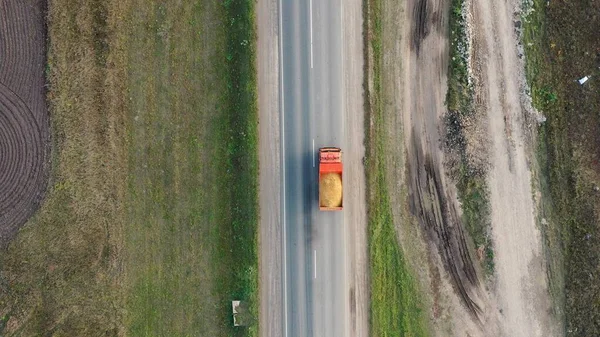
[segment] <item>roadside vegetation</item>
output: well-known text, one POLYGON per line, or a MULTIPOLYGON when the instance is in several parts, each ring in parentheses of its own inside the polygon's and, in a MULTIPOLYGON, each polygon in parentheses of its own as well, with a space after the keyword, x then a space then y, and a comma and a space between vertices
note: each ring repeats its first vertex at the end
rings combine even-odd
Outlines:
POLYGON ((564 307, 567 336, 600 336, 600 229, 599 225, 600 192, 600 97, 598 93, 600 86, 600 37, 596 29, 600 24, 600 17, 592 13, 600 13, 600 4, 591 1, 573 2, 548 2, 544 0, 525 1, 525 9, 523 17, 523 41, 526 57, 526 72, 534 105, 546 116, 547 120, 538 130, 538 161, 543 204, 541 224, 549 257, 550 284, 558 308, 564 307), (575 81, 585 76, 591 76, 589 81, 582 85, 575 81))
POLYGON ((486 181, 486 163, 475 159, 483 154, 474 154, 469 145, 467 125, 473 125, 480 119, 474 105, 474 89, 469 76, 467 59, 468 53, 466 22, 464 15, 464 0, 452 0, 449 19, 450 41, 450 60, 448 72, 448 88, 446 100, 448 111, 445 117, 446 129, 445 145, 447 161, 446 166, 451 177, 455 180, 463 214, 463 220, 475 246, 481 254, 479 258, 487 277, 494 273, 493 247, 490 232, 491 220, 490 215, 489 192, 486 181))
POLYGON ((180 4, 160 1, 91 1, 57 0, 50 3, 48 17, 49 51, 47 72, 53 132, 53 163, 51 184, 45 204, 0 257, 0 336, 62 335, 75 336, 158 335, 257 336, 258 283, 257 234, 257 122, 256 103, 254 1, 246 0, 184 2, 180 4), (230 303, 236 298, 250 304, 249 327, 233 328, 230 303))
MULTIPOLYGON (((257 306, 257 263, 256 240, 257 212, 257 120, 255 99, 253 2, 240 0, 222 2, 201 1, 170 5, 160 1, 136 1, 126 31, 133 33, 128 37, 129 108, 132 113, 128 122, 129 164, 128 194, 127 263, 127 324, 131 335, 217 335, 228 334, 245 335, 245 329, 231 329, 231 300, 238 299, 250 302, 255 314, 257 306)), ((251 333, 257 334, 255 324, 251 333)))
POLYGON ((426 316, 419 290, 419 283, 415 280, 398 241, 398 236, 393 219, 386 175, 385 158, 387 141, 384 130, 382 75, 383 54, 385 50, 382 40, 382 0, 365 0, 363 7, 365 11, 365 50, 366 56, 365 71, 366 109, 367 113, 366 124, 366 165, 367 179, 369 255, 370 265, 370 336, 427 336, 426 316))

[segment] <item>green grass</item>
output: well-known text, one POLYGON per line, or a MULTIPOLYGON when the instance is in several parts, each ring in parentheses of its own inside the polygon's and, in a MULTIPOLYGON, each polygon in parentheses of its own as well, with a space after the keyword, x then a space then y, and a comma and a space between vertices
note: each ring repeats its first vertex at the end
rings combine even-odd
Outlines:
POLYGON ((524 27, 523 40, 526 50, 526 73, 534 105, 544 113, 548 120, 539 128, 537 156, 540 174, 539 180, 543 196, 542 208, 547 224, 542 226, 548 261, 549 278, 557 313, 566 320, 566 336, 600 336, 600 280, 597 275, 600 270, 600 244, 596 239, 600 233, 598 226, 600 201, 594 189, 600 181, 600 168, 598 164, 599 118, 597 112, 600 107, 597 81, 590 81, 581 87, 573 81, 585 75, 599 76, 597 47, 600 42, 596 29, 600 21, 598 17, 588 15, 600 11, 599 5, 586 1, 569 3, 557 2, 547 7, 545 1, 535 0, 529 3, 535 10, 524 15, 524 27))
MULTIPOLYGON (((544 248, 544 254, 546 258, 550 291, 554 304, 554 311, 559 319, 564 320, 565 291, 564 276, 564 244, 569 235, 567 228, 557 221, 558 210, 553 204, 551 195, 552 191, 549 181, 549 155, 548 130, 552 133, 556 130, 558 119, 551 118, 546 123, 542 124, 538 130, 536 155, 537 165, 533 175, 533 180, 537 185, 535 189, 539 189, 542 194, 538 211, 538 222, 541 228, 544 248)), ((544 59, 544 46, 547 42, 545 35, 544 9, 541 2, 530 2, 523 15, 522 43, 525 45, 526 57, 525 69, 527 78, 532 90, 531 95, 535 107, 545 113, 551 109, 559 103, 555 91, 549 87, 538 87, 540 77, 546 71, 548 76, 552 72, 544 59)), ((560 149, 558 153, 568 153, 567 144, 564 137, 554 140, 551 148, 560 149)), ((572 186, 565 180, 561 185, 563 189, 559 192, 565 194, 558 199, 569 198, 572 186)), ((566 173, 571 169, 555 167, 564 172, 559 175, 566 173)), ((563 159, 565 165, 570 162, 563 159)))
POLYGON ((225 2, 228 26, 227 58, 228 62, 228 98, 229 130, 226 134, 230 139, 227 143, 229 151, 227 186, 231 186, 230 197, 231 202, 225 206, 231 210, 231 219, 230 236, 232 240, 223 240, 221 244, 224 249, 230 249, 230 266, 240 266, 233 271, 232 286, 229 293, 235 297, 249 302, 252 324, 247 334, 239 333, 235 335, 258 336, 258 254, 257 249, 258 229, 258 130, 256 63, 255 0, 229 0, 225 2))
POLYGON ((485 176, 486 172, 469 161, 467 152, 465 131, 462 126, 464 120, 474 117, 476 113, 473 102, 474 92, 469 80, 468 68, 465 52, 467 48, 466 41, 465 23, 462 14, 464 0, 452 0, 449 20, 450 34, 450 62, 448 72, 448 88, 446 100, 448 111, 445 117, 446 131, 445 145, 449 152, 448 157, 455 156, 450 168, 450 175, 456 180, 458 196, 463 212, 463 220, 475 246, 484 248, 482 263, 486 276, 492 275, 494 271, 493 248, 489 230, 491 225, 490 215, 489 192, 485 176))
POLYGON ((231 300, 238 299, 249 302, 256 319, 258 266, 256 246, 257 212, 257 134, 256 93, 254 67, 254 22, 252 1, 233 1, 222 3, 204 1, 190 2, 178 6, 144 1, 137 4, 132 14, 131 27, 144 27, 141 31, 130 30, 129 83, 130 110, 135 113, 128 122, 130 171, 129 175, 127 246, 127 272, 130 291, 127 303, 129 332, 133 335, 257 335, 256 321, 251 328, 232 328, 231 300))
POLYGON ((460 50, 466 50, 466 34, 464 25, 465 23, 462 14, 462 8, 464 4, 464 0, 452 0, 451 5, 451 10, 449 18, 450 42, 450 62, 448 76, 448 91, 446 101, 449 111, 455 111, 460 114, 468 114, 473 113, 472 99, 473 95, 473 88, 469 85, 468 78, 467 61, 464 54, 460 50))
POLYGON ((365 50, 371 49, 373 58, 367 57, 366 70, 366 84, 371 78, 373 85, 371 89, 365 84, 367 89, 366 106, 368 116, 366 120, 367 136, 367 145, 366 166, 368 189, 368 236, 370 271, 370 336, 427 336, 426 320, 417 280, 413 278, 400 246, 391 211, 390 198, 386 181, 384 156, 386 152, 386 142, 383 122, 382 95, 382 85, 381 81, 384 46, 382 42, 382 4, 380 0, 365 0, 366 21, 365 50))
POLYGON ((369 174, 369 182, 370 194, 368 219, 369 223, 369 230, 370 288, 370 335, 375 336, 428 336, 422 300, 419 295, 418 284, 412 275, 398 242, 397 234, 392 216, 384 173, 383 163, 369 156, 369 167, 376 170, 373 174, 369 174))

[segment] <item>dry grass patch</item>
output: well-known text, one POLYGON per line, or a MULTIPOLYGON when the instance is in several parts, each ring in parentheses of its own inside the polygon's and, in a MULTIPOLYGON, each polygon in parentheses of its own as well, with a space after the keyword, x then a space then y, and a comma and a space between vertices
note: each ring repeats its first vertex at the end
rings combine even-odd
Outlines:
POLYGON ((598 225, 600 217, 600 159, 600 119, 597 113, 600 107, 600 98, 598 94, 600 69, 600 36, 597 32, 600 18, 592 13, 598 13, 600 5, 592 1, 570 2, 551 2, 534 0, 525 2, 529 9, 524 18, 523 37, 527 60, 526 72, 531 88, 534 105, 545 114, 547 120, 538 130, 538 163, 541 173, 539 178, 543 193, 542 202, 544 219, 540 221, 549 258, 549 272, 551 289, 555 299, 556 311, 566 319, 566 336, 595 336, 600 334, 600 240, 600 229, 598 225), (575 81, 586 75, 591 75, 590 80, 582 86, 575 81))
POLYGON ((53 179, 46 204, 0 258, 0 335, 113 336, 117 335, 188 336, 256 335, 257 327, 233 329, 231 315, 231 299, 247 300, 256 313, 257 277, 256 235, 257 209, 256 103, 254 60, 254 22, 252 1, 198 1, 176 2, 128 0, 92 1, 54 0, 49 8, 49 31, 50 47, 48 71, 54 142, 53 179))
POLYGON ((125 163, 122 129, 125 113, 119 93, 123 90, 122 60, 119 53, 120 42, 117 38, 110 43, 113 48, 110 52, 99 42, 114 25, 119 13, 105 10, 109 7, 118 8, 115 1, 106 3, 106 7, 97 1, 82 2, 66 0, 52 1, 48 15, 50 41, 47 71, 53 133, 53 173, 50 190, 42 208, 0 257, 0 315, 5 325, 2 335, 68 335, 91 336, 115 335, 121 331, 121 266, 119 258, 121 252, 123 219, 121 207, 125 188, 125 163))

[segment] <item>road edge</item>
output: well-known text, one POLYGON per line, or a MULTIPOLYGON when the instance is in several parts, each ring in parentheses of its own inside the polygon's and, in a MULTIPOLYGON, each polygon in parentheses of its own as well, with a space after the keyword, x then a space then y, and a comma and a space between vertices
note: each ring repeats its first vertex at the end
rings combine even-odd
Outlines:
POLYGON ((280 202, 281 198, 280 183, 281 179, 280 132, 279 112, 280 108, 279 93, 279 48, 278 5, 277 0, 258 0, 256 8, 257 36, 257 67, 258 89, 259 130, 259 205, 260 209, 259 236, 258 240, 259 244, 259 337, 283 336, 282 314, 282 280, 281 217, 280 202))
POLYGON ((367 240, 366 179, 364 163, 365 153, 365 113, 363 80, 364 76, 364 65, 363 6, 363 0, 342 0, 342 12, 343 28, 342 37, 343 43, 344 99, 343 106, 345 110, 346 118, 345 130, 348 149, 345 153, 345 162, 350 164, 346 164, 345 181, 349 184, 348 207, 344 211, 345 223, 348 227, 346 231, 347 253, 346 269, 348 284, 348 311, 350 324, 346 331, 348 336, 357 337, 369 337, 369 285, 367 240))

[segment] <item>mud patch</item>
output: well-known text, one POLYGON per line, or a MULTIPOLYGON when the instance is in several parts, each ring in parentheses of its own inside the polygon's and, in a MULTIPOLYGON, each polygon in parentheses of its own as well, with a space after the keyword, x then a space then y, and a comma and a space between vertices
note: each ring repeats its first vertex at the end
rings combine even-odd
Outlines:
POLYGON ((4 247, 38 208, 43 198, 47 183, 49 150, 49 127, 44 88, 44 70, 46 50, 45 43, 45 29, 44 14, 45 2, 39 1, 27 2, 11 0, 0 2, 0 68, 0 247, 4 247))
POLYGON ((438 249, 446 270, 451 277, 454 288, 471 314, 480 322, 483 311, 478 300, 478 294, 480 290, 480 283, 467 243, 464 229, 457 210, 450 202, 451 198, 447 193, 436 165, 434 165, 431 155, 421 151, 420 139, 414 136, 414 129, 411 147, 414 162, 409 167, 409 178, 411 183, 410 198, 410 207, 412 214, 416 216, 420 223, 426 231, 431 241, 438 249))
POLYGON ((356 301, 355 290, 352 286, 352 288, 350 288, 349 293, 350 311, 352 319, 353 322, 356 315, 356 301))
POLYGON ((414 24, 412 28, 412 47, 416 52, 417 56, 419 54, 421 47, 422 41, 426 38, 429 33, 428 16, 428 0, 418 0, 414 7, 413 16, 413 20, 414 24))
POLYGON ((434 319, 439 319, 441 315, 440 298, 441 277, 440 272, 434 261, 433 262, 432 253, 428 250, 428 255, 427 262, 428 260, 429 273, 431 276, 430 286, 432 295, 432 314, 434 319))

